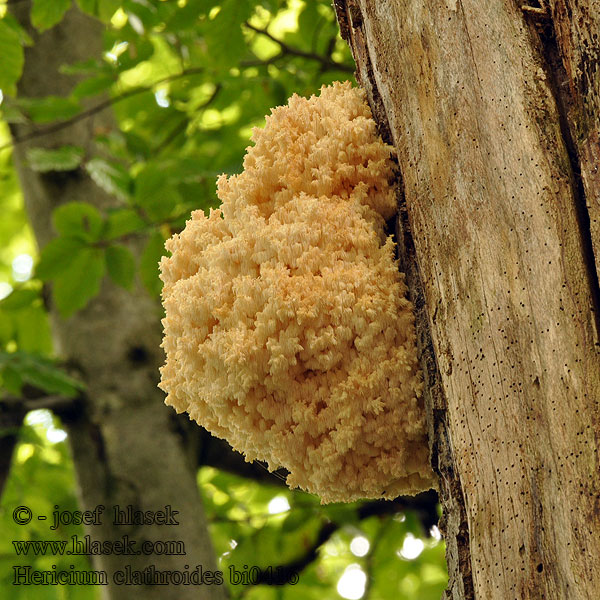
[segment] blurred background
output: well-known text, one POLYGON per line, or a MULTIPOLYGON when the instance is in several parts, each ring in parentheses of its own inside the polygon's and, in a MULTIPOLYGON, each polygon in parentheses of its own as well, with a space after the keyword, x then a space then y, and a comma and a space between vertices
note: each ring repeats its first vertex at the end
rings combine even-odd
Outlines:
MULTIPOLYGON (((15 523, 12 510, 24 504, 35 514, 51 514, 54 509, 78 510, 82 496, 73 459, 73 436, 80 422, 72 414, 95 384, 89 372, 78 366, 52 332, 89 315, 113 286, 134 298, 143 293, 158 306, 152 328, 160 329, 158 262, 165 239, 183 228, 191 210, 218 206, 214 182, 220 173, 239 173, 252 128, 262 126, 271 108, 285 103, 293 93, 308 96, 333 80, 353 80, 354 64, 346 44, 341 40, 331 4, 327 1, 277 0, 0 0, 0 491, 0 597, 20 599, 100 599, 98 586, 13 586, 13 565, 29 565, 36 570, 91 569, 87 556, 59 556, 20 550, 14 540, 67 540, 85 533, 82 525, 64 525, 53 531, 35 518, 26 526, 15 523), (52 60, 60 74, 51 80, 72 82, 59 94, 50 82, 44 94, 43 76, 26 75, 38 40, 66 29, 71 12, 88 14, 100 36, 85 60, 73 61, 69 38, 55 38, 52 60), (24 203, 24 189, 37 181, 61 196, 47 209, 52 227, 43 224, 41 203, 24 203), (107 201, 93 202, 76 182, 90 180, 107 201), (29 222, 38 223, 35 235, 29 222)), ((218 568, 225 570, 230 565, 277 566, 300 577, 295 585, 227 585, 231 599, 317 598, 438 600, 447 584, 443 542, 437 525, 438 507, 435 492, 389 502, 375 501, 321 506, 317 497, 285 487, 282 473, 270 475, 262 465, 248 465, 220 442, 206 442, 207 434, 196 426, 186 439, 204 439, 193 465, 218 568)), ((128 352, 133 363, 146 361, 142 346, 128 352)))

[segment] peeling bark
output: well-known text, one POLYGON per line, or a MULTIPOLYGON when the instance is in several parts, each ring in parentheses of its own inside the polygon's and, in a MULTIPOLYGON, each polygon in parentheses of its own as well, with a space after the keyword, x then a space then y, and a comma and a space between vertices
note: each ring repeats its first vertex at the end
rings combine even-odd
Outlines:
MULTIPOLYGON (((102 504, 106 507, 102 524, 89 527, 87 532, 93 540, 121 540, 124 534, 137 541, 137 550, 143 542, 183 542, 186 555, 171 555, 155 552, 149 555, 94 555, 93 569, 107 571, 109 585, 102 587, 103 596, 112 600, 142 598, 147 599, 226 598, 225 585, 113 585, 113 573, 127 565, 139 572, 151 565, 158 571, 192 571, 200 564, 203 570, 216 571, 216 563, 196 482, 196 461, 190 458, 177 416, 163 404, 163 394, 157 387, 159 366, 164 361, 161 349, 160 306, 139 287, 131 294, 105 280, 98 296, 83 310, 65 321, 51 308, 53 332, 58 351, 88 386, 82 409, 61 416, 68 432, 77 476, 81 508, 89 511, 102 504), (113 523, 114 505, 145 511, 160 511, 170 504, 179 525, 142 525, 120 526, 113 523)), ((28 214, 40 248, 52 238, 51 214, 54 208, 65 201, 83 200, 103 209, 115 203, 80 169, 66 173, 36 173, 28 168, 25 159, 27 148, 34 146, 52 148, 67 144, 83 146, 92 156, 95 152, 94 137, 101 131, 109 131, 114 125, 109 110, 57 132, 17 146, 13 155, 21 181, 28 214)), ((102 25, 72 8, 59 25, 40 35, 28 25, 29 3, 14 5, 13 11, 33 37, 35 44, 27 48, 25 68, 18 93, 25 97, 66 96, 77 81, 58 72, 59 66, 100 56, 102 51, 102 25)), ((13 135, 20 137, 31 132, 34 125, 13 126, 13 135)))
POLYGON ((506 0, 500 2, 385 0, 335 0, 342 36, 349 42, 357 64, 357 78, 366 90, 382 134, 396 149, 400 173, 399 249, 416 311, 419 348, 426 379, 433 467, 439 476, 450 581, 447 599, 594 599, 600 586, 600 458, 600 346, 598 342, 599 157, 600 91, 599 85, 600 15, 597 1, 551 2, 549 10, 506 0))

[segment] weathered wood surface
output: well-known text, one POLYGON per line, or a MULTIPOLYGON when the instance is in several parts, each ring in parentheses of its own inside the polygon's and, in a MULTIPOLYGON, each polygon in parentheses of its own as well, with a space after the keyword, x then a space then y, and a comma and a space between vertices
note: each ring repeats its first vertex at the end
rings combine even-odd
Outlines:
MULTIPOLYGON (((560 79, 556 81, 556 93, 560 94, 573 147, 572 152, 580 166, 581 182, 576 182, 582 187, 578 191, 582 204, 587 210, 589 224, 591 239, 591 249, 595 258, 594 263, 597 277, 600 276, 600 0, 551 0, 548 5, 549 19, 546 23, 550 26, 550 38, 542 36, 547 54, 553 54, 552 37, 553 32, 562 69, 558 69, 560 79)), ((596 307, 600 302, 600 298, 596 297, 596 307)))
POLYGON ((600 350, 597 327, 598 198, 599 38, 597 1, 552 2, 549 12, 524 10, 514 1, 335 0, 340 28, 356 56, 358 79, 367 90, 379 124, 396 148, 402 181, 405 255, 417 257, 408 277, 417 306, 420 345, 428 379, 434 466, 440 475, 440 494, 445 513, 450 581, 447 597, 459 599, 593 599, 600 593, 600 350))

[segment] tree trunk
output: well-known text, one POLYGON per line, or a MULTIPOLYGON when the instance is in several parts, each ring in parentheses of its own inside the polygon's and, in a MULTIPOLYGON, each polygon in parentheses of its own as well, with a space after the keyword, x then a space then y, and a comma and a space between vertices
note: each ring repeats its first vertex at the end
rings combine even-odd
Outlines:
POLYGON ((600 241, 600 40, 600 6, 597 0, 551 1, 549 11, 508 1, 335 0, 338 21, 357 61, 357 77, 367 91, 382 133, 396 148, 400 172, 402 260, 417 310, 420 352, 426 377, 433 464, 439 476, 450 577, 446 597, 456 599, 593 599, 600 588, 600 346, 598 341, 600 241))
MULTIPOLYGON (((105 505, 102 524, 89 527, 86 532, 95 540, 121 540, 124 535, 137 542, 137 551, 143 542, 183 541, 186 555, 161 554, 160 549, 150 554, 93 556, 93 568, 107 572, 109 585, 101 588, 105 597, 112 600, 138 598, 215 599, 226 598, 225 585, 113 585, 113 573, 129 565, 134 572, 153 566, 156 571, 193 571, 199 564, 203 570, 216 571, 216 563, 196 483, 196 462, 186 453, 181 427, 173 411, 164 406, 162 393, 157 387, 159 365, 164 361, 161 350, 160 311, 158 304, 139 288, 132 294, 105 281, 99 295, 83 310, 65 321, 51 309, 56 345, 61 356, 80 373, 87 386, 85 401, 80 409, 63 415, 75 464, 82 510, 92 510, 99 505, 105 505), (113 509, 115 505, 146 511, 160 511, 171 505, 177 525, 149 525, 117 526, 113 524, 113 509)), ((26 207, 40 248, 52 237, 51 215, 54 208, 64 201, 83 200, 103 209, 115 202, 98 188, 82 169, 65 173, 36 173, 27 168, 25 154, 28 147, 37 146, 52 148, 67 144, 83 146, 89 154, 94 154, 94 135, 114 127, 109 110, 73 126, 16 146, 14 156, 22 184, 26 207)), ((103 26, 75 9, 70 10, 59 25, 40 35, 28 25, 29 2, 14 6, 14 12, 33 37, 36 44, 26 50, 25 70, 18 89, 21 96, 68 95, 75 82, 72 77, 59 74, 59 66, 101 56, 103 26)), ((20 137, 31 132, 33 125, 13 126, 13 135, 20 137)))

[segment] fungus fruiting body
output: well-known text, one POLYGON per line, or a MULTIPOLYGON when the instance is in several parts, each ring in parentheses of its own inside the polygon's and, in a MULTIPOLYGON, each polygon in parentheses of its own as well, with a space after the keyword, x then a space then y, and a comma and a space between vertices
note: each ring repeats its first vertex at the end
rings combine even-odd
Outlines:
POLYGON ((416 356, 413 309, 406 297, 406 286, 394 259, 394 243, 384 232, 385 221, 396 212, 389 147, 381 141, 361 90, 337 82, 309 99, 293 96, 287 106, 273 109, 264 129, 253 130, 254 146, 248 148, 242 174, 218 179, 219 210, 194 211, 184 230, 166 242, 172 256, 162 258, 165 363, 160 386, 167 394, 166 403, 183 412, 251 459, 264 460, 272 470, 283 465, 289 472, 287 484, 318 494, 324 502, 372 498, 390 498, 431 488, 421 377, 416 356))

